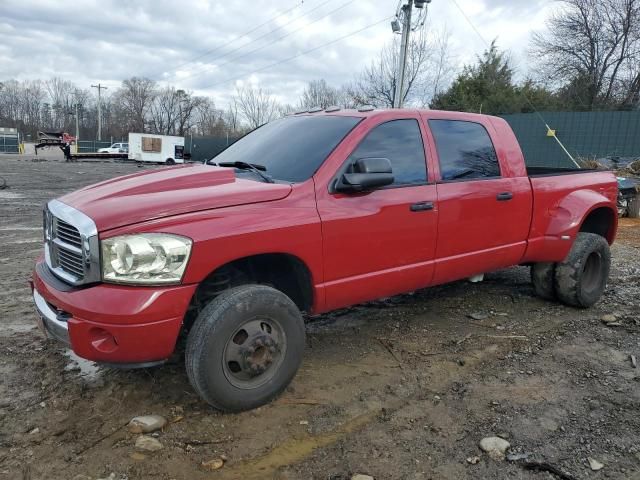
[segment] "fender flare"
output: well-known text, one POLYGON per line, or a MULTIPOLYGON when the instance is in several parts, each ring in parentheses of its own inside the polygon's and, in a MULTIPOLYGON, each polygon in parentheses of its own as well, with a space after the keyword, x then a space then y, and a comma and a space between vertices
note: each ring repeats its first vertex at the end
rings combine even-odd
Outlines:
POLYGON ((612 213, 612 225, 608 229, 605 237, 610 244, 613 243, 617 225, 617 211, 610 200, 602 194, 592 190, 582 189, 572 192, 562 199, 559 204, 550 210, 549 214, 552 218, 545 233, 546 236, 559 237, 568 235, 574 238, 579 231, 585 220, 592 212, 600 208, 606 208, 612 213))
POLYGON ((618 222, 617 210, 611 200, 602 194, 593 190, 581 189, 572 192, 563 198, 554 206, 550 208, 546 214, 550 220, 544 231, 539 231, 529 239, 527 249, 521 262, 558 262, 563 260, 568 254, 578 233, 581 229, 589 215, 599 209, 606 209, 611 215, 611 222, 604 235, 610 245, 614 241, 618 222))

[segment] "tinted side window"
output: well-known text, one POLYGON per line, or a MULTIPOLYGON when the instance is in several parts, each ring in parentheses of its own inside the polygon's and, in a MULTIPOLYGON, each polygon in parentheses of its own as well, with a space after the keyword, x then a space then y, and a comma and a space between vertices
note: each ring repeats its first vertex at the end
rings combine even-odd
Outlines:
POLYGON ((500 169, 495 149, 488 133, 483 125, 474 122, 450 120, 429 120, 429 125, 434 137, 438 153, 442 180, 449 180, 500 177, 500 169))
POLYGON ((379 125, 370 131, 349 158, 350 163, 361 158, 380 157, 389 159, 394 177, 394 185, 423 184, 427 181, 426 163, 421 133, 417 120, 412 119, 390 121, 379 125))

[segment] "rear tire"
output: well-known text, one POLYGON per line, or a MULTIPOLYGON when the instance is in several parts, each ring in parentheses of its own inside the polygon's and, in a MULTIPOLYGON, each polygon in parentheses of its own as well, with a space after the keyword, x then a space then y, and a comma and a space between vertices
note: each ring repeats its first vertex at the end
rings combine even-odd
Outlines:
POLYGON ((168 158, 165 163, 168 165, 175 165, 175 163, 176 163, 174 159, 170 158, 168 158))
POLYGON ((268 403, 282 392, 292 380, 301 364, 305 342, 305 330, 302 315, 292 300, 283 293, 271 287, 259 285, 245 285, 226 290, 215 298, 201 311, 188 335, 185 362, 188 377, 196 392, 213 407, 225 411, 234 412, 252 409, 268 403))
POLYGON ((609 246, 606 240, 602 236, 591 233, 581 232, 577 236, 568 256, 564 261, 557 264, 555 274, 555 286, 558 297, 565 304, 577 307, 586 308, 591 306, 597 302, 603 294, 609 274, 611 258, 609 246))
POLYGON ((554 300, 557 298, 554 280, 556 264, 554 263, 542 262, 532 265, 531 270, 531 279, 535 293, 537 296, 546 300, 554 300))

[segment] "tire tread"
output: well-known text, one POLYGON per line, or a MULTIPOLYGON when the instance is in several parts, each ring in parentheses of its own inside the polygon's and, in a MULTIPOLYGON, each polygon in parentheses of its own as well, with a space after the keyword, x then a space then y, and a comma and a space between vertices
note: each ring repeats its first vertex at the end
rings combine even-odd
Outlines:
MULTIPOLYGON (((555 288, 558 298, 565 304, 576 307, 586 308, 594 304, 599 299, 588 299, 583 297, 580 291, 581 281, 581 275, 583 271, 583 267, 582 263, 590 252, 602 249, 606 271, 604 276, 608 278, 610 261, 610 252, 608 243, 602 236, 592 233, 584 232, 580 232, 577 237, 567 257, 564 261, 557 264, 554 277, 555 288)), ((603 279, 605 287, 607 278, 603 279)))

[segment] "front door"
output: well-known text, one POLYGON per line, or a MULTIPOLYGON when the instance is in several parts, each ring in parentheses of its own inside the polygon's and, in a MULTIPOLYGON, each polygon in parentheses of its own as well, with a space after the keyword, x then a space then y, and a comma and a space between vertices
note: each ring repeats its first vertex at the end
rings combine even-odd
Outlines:
POLYGON ((318 209, 322 224, 324 268, 324 287, 327 309, 332 309, 420 288, 430 284, 433 273, 438 212, 436 201, 436 186, 428 182, 427 164, 422 133, 423 127, 417 116, 381 122, 370 128, 346 159, 341 169, 361 158, 386 158, 391 162, 394 184, 370 192, 349 194, 333 192, 321 188, 316 192, 318 209))

